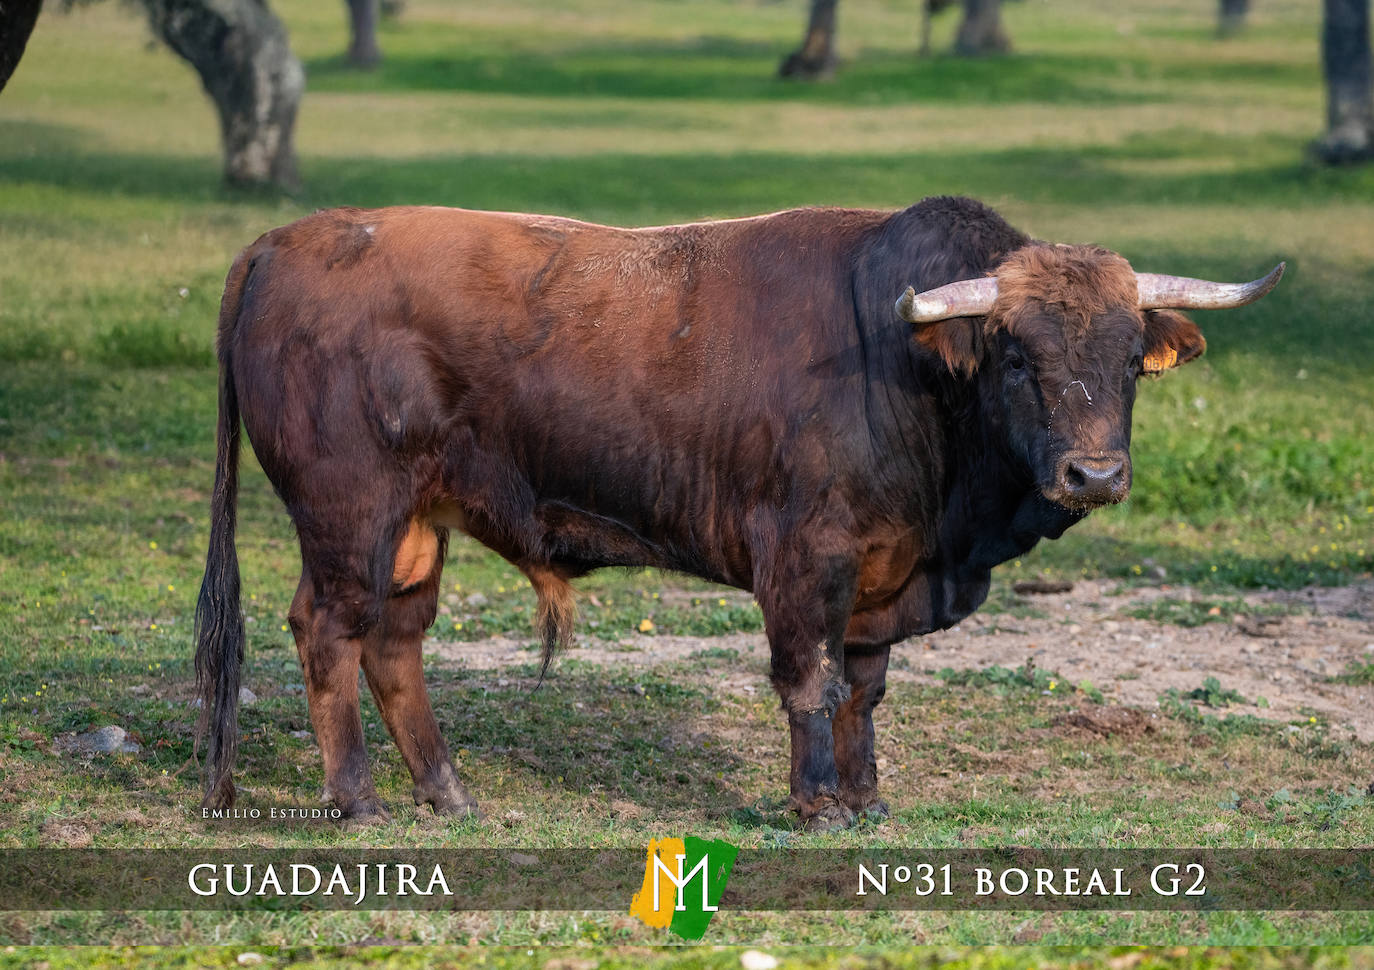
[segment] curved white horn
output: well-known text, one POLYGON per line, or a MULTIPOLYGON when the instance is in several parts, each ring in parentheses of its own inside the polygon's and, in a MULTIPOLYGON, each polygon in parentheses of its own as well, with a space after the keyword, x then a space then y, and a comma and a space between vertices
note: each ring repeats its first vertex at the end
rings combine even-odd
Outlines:
POLYGON ((1281 261, 1267 276, 1248 283, 1236 284, 1158 274, 1136 273, 1139 309, 1221 309, 1238 307, 1257 301, 1271 291, 1283 275, 1287 263, 1281 261))
POLYGON ((985 315, 990 311, 996 299, 998 287, 996 278, 989 277, 979 279, 959 281, 919 293, 909 286, 896 303, 896 311, 900 317, 914 324, 930 323, 953 318, 985 315))

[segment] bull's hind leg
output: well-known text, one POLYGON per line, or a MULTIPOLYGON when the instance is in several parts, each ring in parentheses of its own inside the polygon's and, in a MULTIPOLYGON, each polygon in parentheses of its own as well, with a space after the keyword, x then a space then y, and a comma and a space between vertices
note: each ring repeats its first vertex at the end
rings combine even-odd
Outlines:
POLYGON ((324 800, 333 803, 348 819, 364 823, 387 820, 388 816, 376 795, 367 759, 359 706, 358 675, 366 624, 357 612, 366 595, 360 588, 351 595, 336 587, 324 592, 306 569, 288 614, 303 670, 311 719, 324 763, 325 779, 324 800))
POLYGON ((429 699, 422 668, 422 637, 435 618, 446 542, 428 523, 413 519, 397 553, 392 592, 386 603, 380 635, 369 640, 361 659, 373 697, 414 781, 413 795, 416 805, 429 804, 437 814, 477 814, 477 804, 459 781, 429 699))
POLYGON ((888 805, 878 797, 877 774, 872 713, 885 694, 885 679, 891 647, 863 648, 846 646, 844 676, 850 688, 850 698, 837 709, 833 723, 833 733, 835 756, 840 785, 839 798, 856 813, 868 812, 883 817, 889 816, 888 805))

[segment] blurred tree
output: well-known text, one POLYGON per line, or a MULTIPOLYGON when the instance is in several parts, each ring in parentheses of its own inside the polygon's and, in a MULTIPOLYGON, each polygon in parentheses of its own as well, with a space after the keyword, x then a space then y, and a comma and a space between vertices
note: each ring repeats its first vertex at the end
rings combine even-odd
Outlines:
POLYGON ((296 113, 304 87, 304 70, 291 50, 285 28, 262 0, 140 0, 154 32, 194 67, 219 113, 226 183, 236 186, 276 186, 293 190, 299 183, 293 136, 296 113))
POLYGON ((379 0, 346 0, 350 16, 350 46, 348 52, 348 59, 355 67, 368 68, 376 66, 382 59, 376 36, 379 13, 379 0))
POLYGON ((1230 36, 1239 32, 1244 27, 1245 19, 1249 10, 1250 0, 1220 0, 1218 15, 1218 33, 1222 36, 1230 36))
POLYGON ((1368 160, 1374 156, 1374 92, 1371 87, 1370 0, 1324 0, 1324 20, 1322 40, 1323 67, 1327 86, 1327 112, 1328 132, 1313 146, 1318 157, 1329 164, 1344 164, 1368 160))
POLYGON ((1011 48, 1011 43, 1002 25, 1001 14, 1001 0, 963 0, 964 15, 955 40, 955 52, 969 56, 1008 52, 1011 48))
MULTIPOLYGON (((833 48, 837 0, 811 0, 808 24, 801 46, 784 58, 779 67, 779 76, 806 79, 817 79, 833 74, 836 62, 833 48)), ((976 55, 1009 51, 1011 45, 1001 23, 1001 0, 962 0, 964 15, 955 42, 955 52, 965 55, 976 55)), ((929 49, 929 16, 953 4, 954 0, 922 0, 923 14, 921 51, 926 54, 929 49)))
POLYGON ((781 77, 813 79, 831 76, 835 67, 835 58, 833 50, 836 0, 811 0, 807 27, 801 47, 786 56, 780 64, 779 73, 781 77))
POLYGON ((18 64, 37 19, 42 4, 41 0, 0 0, 0 91, 4 87, 18 64))

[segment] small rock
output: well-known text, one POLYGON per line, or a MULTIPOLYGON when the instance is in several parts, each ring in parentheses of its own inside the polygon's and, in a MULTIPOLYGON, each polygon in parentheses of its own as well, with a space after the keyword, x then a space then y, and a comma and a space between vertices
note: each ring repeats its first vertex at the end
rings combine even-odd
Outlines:
POLYGON ((294 682, 283 685, 282 689, 287 693, 296 694, 301 694, 305 692, 305 687, 303 683, 296 683, 294 682))
POLYGON ((536 865, 540 862, 536 856, 520 853, 512 853, 509 857, 512 863, 518 866, 526 867, 536 865))
POLYGON ((84 755, 122 753, 138 753, 141 749, 140 745, 128 737, 127 732, 114 724, 80 734, 59 743, 61 747, 74 753, 84 755))
POLYGON ((482 607, 488 605, 489 601, 485 595, 479 592, 477 592, 468 596, 465 601, 466 605, 473 607, 482 607))
POLYGON ((771 955, 755 950, 747 950, 740 957, 741 964, 744 970, 774 970, 779 965, 779 961, 771 955))
POLYGON ((147 684, 139 684, 129 689, 129 693, 136 695, 143 695, 149 693, 151 689, 147 684))
POLYGON ((265 960, 264 956, 255 952, 245 952, 237 955, 236 962, 242 966, 253 966, 262 964, 265 960))
POLYGON ((308 730, 296 730, 289 732, 291 736, 298 739, 307 739, 312 737, 312 732, 308 730))
POLYGON ((241 705, 250 705, 256 702, 258 698, 248 687, 240 687, 238 694, 238 700, 241 705))

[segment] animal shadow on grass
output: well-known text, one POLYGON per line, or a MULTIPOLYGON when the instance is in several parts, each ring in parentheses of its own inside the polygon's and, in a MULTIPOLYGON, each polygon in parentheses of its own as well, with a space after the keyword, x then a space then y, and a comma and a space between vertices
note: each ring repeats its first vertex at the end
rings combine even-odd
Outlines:
MULTIPOLYGON (((617 671, 609 669, 555 670, 540 686, 534 666, 516 671, 463 671, 464 679, 448 682, 431 691, 437 715, 453 751, 469 750, 478 760, 503 759, 517 773, 532 774, 541 784, 613 800, 622 799, 656 811, 718 816, 742 804, 746 796, 733 782, 750 767, 709 725, 709 717, 721 705, 702 689, 644 671, 617 671)), ((480 801, 501 793, 491 790, 479 767, 460 771, 480 801)))

